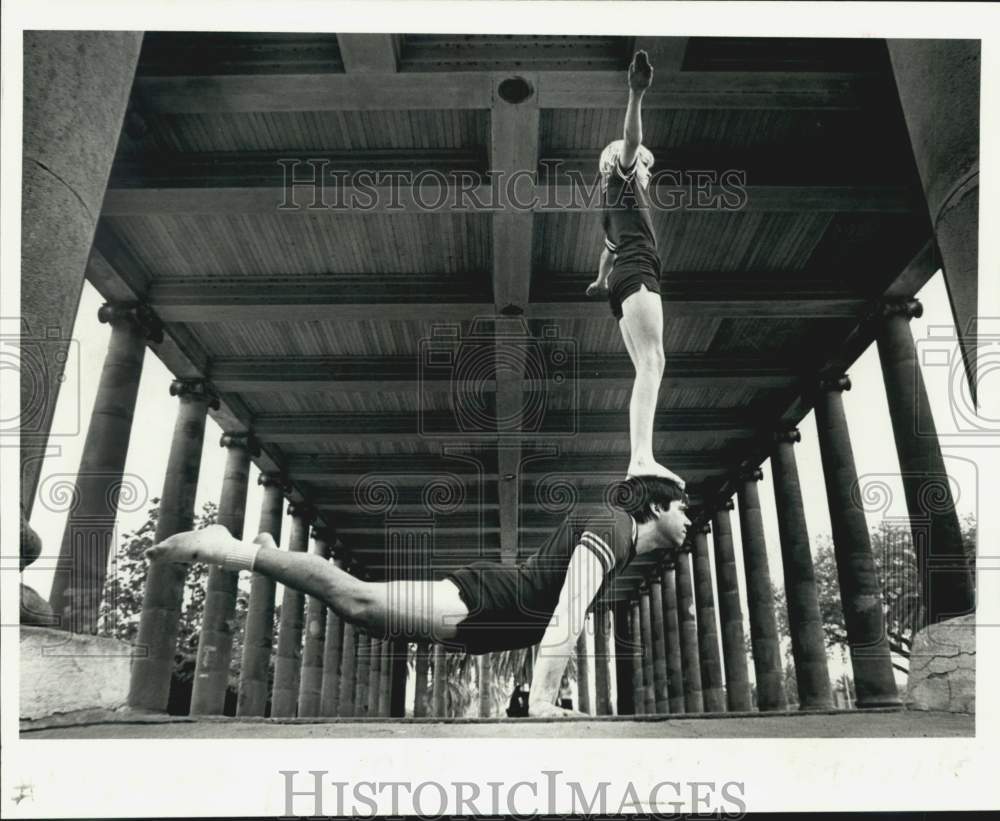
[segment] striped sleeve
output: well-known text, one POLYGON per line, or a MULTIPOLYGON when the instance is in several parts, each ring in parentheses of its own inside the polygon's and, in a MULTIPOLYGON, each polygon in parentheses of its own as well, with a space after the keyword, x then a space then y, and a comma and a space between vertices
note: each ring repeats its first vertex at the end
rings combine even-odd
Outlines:
POLYGON ((608 250, 612 253, 617 255, 617 245, 613 244, 606 236, 605 238, 605 245, 608 250))
POLYGON ((580 538, 579 545, 589 549, 601 561, 605 574, 609 573, 615 565, 615 557, 613 549, 607 543, 607 542, 591 530, 584 530, 580 538))
POLYGON ((638 151, 633 159, 632 164, 626 169, 621 166, 620 155, 616 161, 616 170, 619 176, 624 180, 629 181, 634 177, 638 160, 638 151))

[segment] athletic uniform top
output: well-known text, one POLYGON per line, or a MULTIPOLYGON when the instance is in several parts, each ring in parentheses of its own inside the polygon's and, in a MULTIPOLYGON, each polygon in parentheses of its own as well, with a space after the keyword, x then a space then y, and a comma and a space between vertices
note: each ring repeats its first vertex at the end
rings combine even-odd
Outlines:
POLYGON ((636 175, 638 152, 629 169, 623 169, 620 164, 620 158, 616 159, 613 172, 608 175, 607 185, 602 195, 603 224, 606 248, 616 255, 615 268, 619 269, 627 265, 636 265, 659 277, 660 267, 656 240, 652 225, 649 196, 636 175))
POLYGON ((551 615, 555 608, 566 577, 570 559, 577 547, 581 546, 597 556, 604 570, 604 582, 595 599, 608 595, 617 575, 634 558, 637 526, 631 516, 620 509, 582 507, 567 516, 560 526, 540 548, 520 565, 532 609, 551 615))
POLYGON ((637 526, 631 516, 622 510, 596 506, 580 506, 568 515, 556 530, 534 554, 519 564, 505 564, 489 561, 475 562, 444 575, 456 585, 470 614, 456 625, 455 643, 472 654, 532 646, 540 641, 557 605, 573 553, 579 545, 597 556, 604 571, 604 581, 594 600, 611 600, 611 592, 617 575, 634 558, 637 526))

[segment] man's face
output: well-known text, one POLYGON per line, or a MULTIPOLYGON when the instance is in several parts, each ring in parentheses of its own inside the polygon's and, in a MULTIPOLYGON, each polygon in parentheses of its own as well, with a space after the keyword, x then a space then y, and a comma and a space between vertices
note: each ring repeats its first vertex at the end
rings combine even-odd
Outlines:
POLYGON ((657 519, 657 531, 667 548, 678 549, 685 541, 688 529, 691 523, 687 515, 687 504, 680 500, 671 502, 669 509, 660 509, 660 513, 657 519))

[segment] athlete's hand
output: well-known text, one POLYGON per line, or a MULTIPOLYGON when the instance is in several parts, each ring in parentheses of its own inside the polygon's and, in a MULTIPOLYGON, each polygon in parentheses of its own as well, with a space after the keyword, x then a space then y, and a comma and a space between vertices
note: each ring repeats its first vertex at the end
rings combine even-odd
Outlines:
POLYGON ((651 85, 653 74, 653 68, 649 62, 647 52, 639 49, 636 53, 628 69, 628 83, 630 88, 634 91, 644 91, 651 85))
POLYGON ((583 715, 575 711, 560 707, 554 704, 545 702, 537 703, 529 702, 528 717, 559 717, 583 715))
POLYGON ((606 278, 599 278, 587 286, 586 295, 590 297, 596 296, 602 293, 607 292, 608 288, 606 278))

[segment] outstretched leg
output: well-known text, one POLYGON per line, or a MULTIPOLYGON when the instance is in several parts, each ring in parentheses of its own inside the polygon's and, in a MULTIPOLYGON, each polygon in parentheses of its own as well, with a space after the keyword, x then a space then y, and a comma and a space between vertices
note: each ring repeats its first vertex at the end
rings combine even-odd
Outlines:
POLYGON ((237 541, 223 525, 214 525, 203 529, 176 534, 145 552, 151 560, 189 563, 200 562, 220 565, 230 570, 251 569, 287 586, 319 599, 340 616, 377 636, 407 637, 416 640, 445 641, 456 637, 456 623, 469 614, 454 584, 446 580, 434 582, 418 581, 367 582, 353 576, 314 554, 284 551, 277 548, 271 536, 265 532, 250 543, 237 541))
POLYGON ((653 455, 653 429, 658 396, 664 368, 662 303, 660 295, 641 286, 639 290, 625 298, 622 304, 623 317, 620 321, 622 336, 636 372, 629 408, 631 456, 627 476, 656 475, 677 481, 683 488, 684 483, 681 478, 656 461, 653 455))

